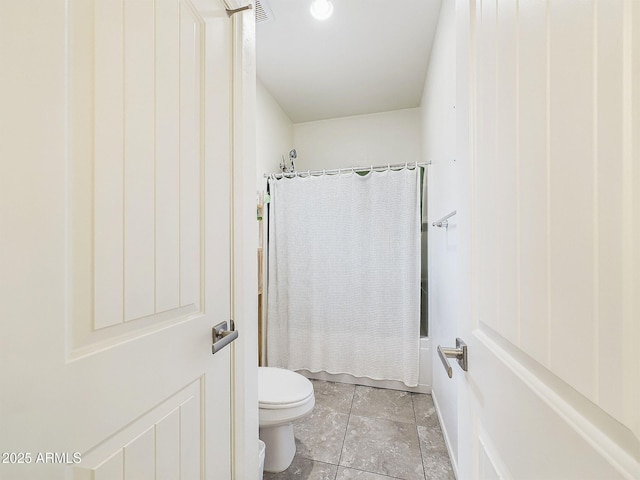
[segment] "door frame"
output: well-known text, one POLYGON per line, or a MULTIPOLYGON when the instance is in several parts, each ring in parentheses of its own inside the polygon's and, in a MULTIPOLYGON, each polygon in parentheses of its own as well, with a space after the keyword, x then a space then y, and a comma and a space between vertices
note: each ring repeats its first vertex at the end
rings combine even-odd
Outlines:
MULTIPOLYGON (((471 158, 474 153, 472 146, 475 142, 475 89, 471 87, 475 84, 475 70, 471 62, 470 51, 474 25, 471 21, 475 4, 469 0, 456 0, 455 12, 456 62, 456 157, 459 161, 461 172, 458 178, 458 191, 460 207, 458 211, 458 228, 459 232, 458 267, 459 330, 463 339, 470 334, 476 321, 474 306, 472 279, 474 274, 474 255, 473 248, 475 244, 472 223, 475 215, 473 202, 475 182, 473 183, 475 159, 471 158)), ((476 447, 464 426, 469 424, 473 438, 477 438, 476 425, 470 408, 471 396, 467 378, 457 382, 457 401, 458 448, 456 470, 457 478, 479 478, 476 447)), ((459 374, 466 377, 465 372, 459 370, 459 374)))
POLYGON ((232 296, 231 313, 239 333, 238 339, 232 343, 232 479, 257 478, 258 464, 258 411, 257 302, 257 223, 255 215, 255 196, 256 154, 255 139, 256 107, 255 41, 254 0, 245 3, 234 0, 225 2, 231 8, 239 8, 250 2, 252 9, 234 14, 232 18, 232 153, 233 157, 232 178, 232 224, 231 229, 232 261, 232 296))

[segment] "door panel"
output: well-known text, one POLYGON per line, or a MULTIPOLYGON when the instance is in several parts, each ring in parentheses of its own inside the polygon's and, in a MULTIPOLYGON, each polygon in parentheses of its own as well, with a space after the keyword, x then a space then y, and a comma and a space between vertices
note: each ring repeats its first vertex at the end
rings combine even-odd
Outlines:
POLYGON ((204 68, 201 49, 205 27, 188 3, 169 0, 155 1, 139 1, 125 2, 120 11, 110 3, 78 1, 70 3, 72 86, 70 98, 73 109, 71 134, 76 141, 70 174, 73 203, 72 217, 77 289, 93 285, 94 307, 90 295, 78 297, 77 313, 83 323, 74 330, 74 345, 92 343, 93 337, 103 342, 109 334, 92 332, 105 327, 119 325, 109 330, 111 336, 137 329, 130 322, 149 326, 182 318, 186 314, 201 311, 201 251, 203 247, 201 211, 204 160, 201 133, 202 112, 200 83, 204 68), (118 42, 113 37, 112 30, 121 34, 118 42))
POLYGON ((550 268, 548 282, 550 309, 548 313, 549 336, 546 340, 550 369, 583 394, 595 400, 598 388, 595 368, 596 360, 596 337, 599 326, 596 314, 598 257, 594 255, 597 220, 593 210, 598 180, 595 170, 599 159, 594 151, 594 143, 589 141, 597 132, 593 117, 594 79, 597 57, 593 45, 593 1, 576 4, 555 2, 550 5, 548 26, 549 32, 549 118, 541 121, 549 123, 548 153, 549 157, 548 197, 549 251, 548 261, 550 268), (566 350, 566 339, 573 336, 583 347, 573 352, 566 350))
POLYGON ((231 346, 211 356, 211 326, 230 318, 231 272, 230 232, 232 28, 222 2, 206 2, 206 11, 188 0, 51 1, 40 18, 40 2, 1 7, 3 46, 8 68, 25 78, 1 93, 11 111, 29 118, 3 146, 3 178, 14 177, 3 191, 2 283, 2 384, 6 386, 0 397, 0 452, 30 452, 30 464, 0 464, 0 479, 97 478, 231 478, 232 378, 231 346), (37 453, 67 453, 72 461, 36 461, 37 453), (30 98, 39 91, 46 92, 35 103, 30 98))
POLYGON ((518 206, 520 255, 529 260, 519 263, 520 299, 520 340, 522 349, 541 364, 548 362, 548 352, 545 343, 549 329, 548 322, 538 320, 547 317, 549 306, 547 284, 549 267, 547 262, 549 245, 547 241, 549 228, 547 219, 548 207, 548 190, 547 179, 549 168, 546 160, 547 150, 547 125, 539 120, 547 115, 546 99, 547 93, 547 51, 546 6, 537 2, 521 2, 519 15, 526 15, 527 21, 520 24, 517 38, 521 55, 528 60, 519 64, 519 92, 530 92, 530 95, 518 95, 519 150, 519 176, 517 187, 521 198, 539 198, 536 202, 523 200, 518 206))
POLYGON ((640 51, 640 9, 635 1, 553 1, 521 0, 515 10, 512 2, 458 2, 458 154, 461 164, 457 228, 460 246, 461 337, 469 344, 469 370, 458 384, 459 468, 460 478, 637 478, 640 474, 640 438, 638 405, 637 318, 639 287, 636 276, 639 254, 634 235, 640 222, 637 144, 633 135, 640 119, 637 90, 631 86, 640 81, 637 59, 640 51))
MULTIPOLYGON (((93 179, 94 183, 93 200, 94 229, 101 234, 93 241, 94 257, 94 326, 96 330, 123 322, 124 302, 123 294, 124 282, 124 249, 123 234, 124 228, 122 214, 124 210, 124 164, 113 160, 123 157, 124 141, 123 116, 124 96, 122 51, 124 40, 122 3, 103 0, 94 3, 94 15, 102 21, 94 22, 93 81, 93 131, 81 132, 88 138, 93 137, 93 179)), ((92 112, 83 112, 89 121, 92 112)), ((76 51, 78 57, 83 52, 76 51)), ((76 83, 82 83, 79 77, 76 83)))
POLYGON ((91 478, 91 472, 109 479, 107 472, 117 471, 131 478, 164 478, 170 479, 183 478, 195 479, 200 478, 199 464, 200 440, 202 433, 201 403, 202 389, 202 381, 198 380, 176 394, 83 455, 81 467, 76 468, 74 479, 91 478))
MULTIPOLYGON (((123 169, 124 223, 124 322, 155 314, 155 282, 154 201, 155 187, 154 183, 155 160, 154 129, 155 92, 152 86, 155 77, 154 58, 154 6, 152 0, 124 2, 123 23, 123 74, 124 108, 122 121, 124 133, 123 169)), ((100 22, 99 18, 94 17, 94 21, 100 22)), ((89 40, 78 38, 80 42, 89 40)))

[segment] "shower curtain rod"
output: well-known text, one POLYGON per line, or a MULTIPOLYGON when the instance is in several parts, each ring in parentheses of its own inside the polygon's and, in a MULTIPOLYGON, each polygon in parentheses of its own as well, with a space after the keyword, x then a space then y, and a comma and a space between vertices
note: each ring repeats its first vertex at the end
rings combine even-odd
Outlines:
POLYGON ((392 170, 406 168, 415 168, 425 166, 431 164, 431 162, 409 162, 401 164, 391 164, 380 166, 358 167, 352 167, 332 169, 299 171, 264 174, 264 178, 281 178, 285 177, 289 178, 314 176, 331 175, 353 172, 380 171, 392 170))

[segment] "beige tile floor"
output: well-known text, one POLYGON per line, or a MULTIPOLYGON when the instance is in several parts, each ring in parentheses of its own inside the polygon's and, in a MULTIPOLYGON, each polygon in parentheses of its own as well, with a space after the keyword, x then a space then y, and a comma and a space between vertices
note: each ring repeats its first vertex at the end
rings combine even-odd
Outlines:
POLYGON ((412 393, 314 380, 316 405, 312 414, 294 423, 297 451, 293 463, 286 471, 277 474, 265 473, 264 480, 285 480, 294 479, 317 480, 388 480, 392 479, 415 480, 453 480, 454 476, 442 433, 430 395, 412 393))

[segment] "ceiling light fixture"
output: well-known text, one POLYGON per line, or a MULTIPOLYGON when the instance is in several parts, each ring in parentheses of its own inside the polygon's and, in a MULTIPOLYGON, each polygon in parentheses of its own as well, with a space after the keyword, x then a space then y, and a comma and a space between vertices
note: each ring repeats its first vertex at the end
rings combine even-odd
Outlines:
POLYGON ((310 9, 312 16, 318 20, 326 20, 332 15, 333 11, 333 7, 332 3, 328 0, 313 0, 310 9))

